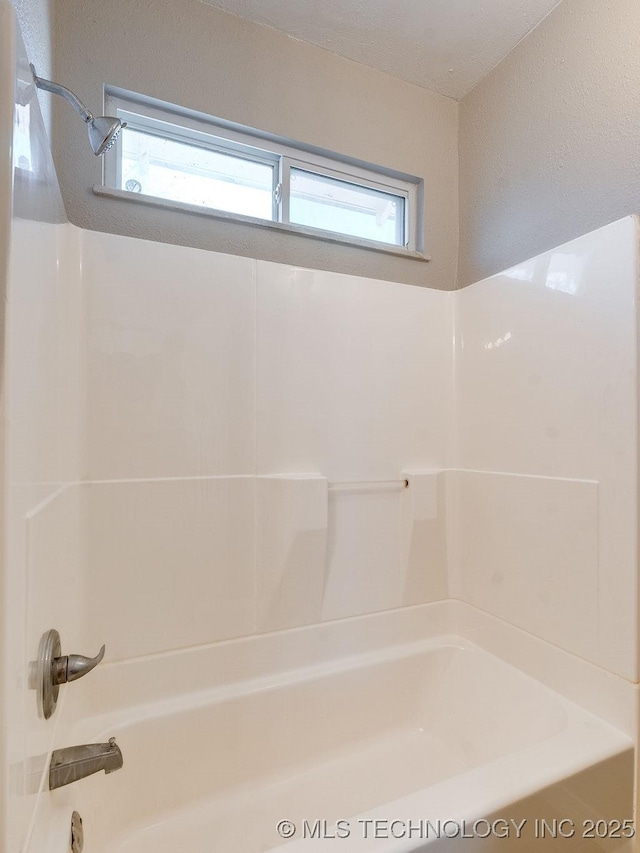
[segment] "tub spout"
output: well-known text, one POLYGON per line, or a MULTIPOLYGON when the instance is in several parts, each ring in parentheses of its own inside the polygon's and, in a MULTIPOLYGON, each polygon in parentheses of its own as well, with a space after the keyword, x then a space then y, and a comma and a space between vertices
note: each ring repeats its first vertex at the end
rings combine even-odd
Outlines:
POLYGON ((89 744, 74 746, 56 750, 52 754, 49 772, 49 789, 53 790, 86 777, 102 770, 107 774, 119 769, 123 766, 123 756, 113 737, 107 743, 89 744))

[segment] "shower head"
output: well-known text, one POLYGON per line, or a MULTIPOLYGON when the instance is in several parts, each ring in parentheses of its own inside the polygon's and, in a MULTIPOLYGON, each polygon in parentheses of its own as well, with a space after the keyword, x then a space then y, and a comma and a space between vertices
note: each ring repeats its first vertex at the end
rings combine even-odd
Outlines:
POLYGON ((96 156, 100 156, 110 149, 115 142, 122 128, 127 125, 119 119, 108 116, 100 116, 102 117, 91 118, 88 122, 88 132, 90 144, 96 156))
POLYGON ((36 87, 64 97, 71 104, 88 126, 89 141, 95 155, 100 156, 110 149, 116 140, 121 130, 126 127, 126 123, 117 118, 109 116, 94 117, 92 113, 88 110, 76 95, 64 86, 37 76, 34 66, 30 65, 36 87))

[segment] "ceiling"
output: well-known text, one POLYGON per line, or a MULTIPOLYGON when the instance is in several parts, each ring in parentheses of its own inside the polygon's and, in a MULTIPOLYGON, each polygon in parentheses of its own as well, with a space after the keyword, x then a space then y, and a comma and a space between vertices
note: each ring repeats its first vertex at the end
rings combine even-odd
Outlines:
POLYGON ((203 0, 216 8, 271 27, 397 77, 457 99, 465 95, 493 68, 558 4, 560 0, 203 0))

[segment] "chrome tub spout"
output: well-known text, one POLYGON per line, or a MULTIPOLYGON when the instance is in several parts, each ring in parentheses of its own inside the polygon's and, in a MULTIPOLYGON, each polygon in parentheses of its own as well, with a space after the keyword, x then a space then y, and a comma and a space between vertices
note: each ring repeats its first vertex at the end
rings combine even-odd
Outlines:
POLYGON ((103 770, 107 774, 119 769, 123 766, 123 756, 113 737, 107 743, 89 744, 74 746, 56 750, 52 754, 49 772, 49 787, 51 791, 103 770))

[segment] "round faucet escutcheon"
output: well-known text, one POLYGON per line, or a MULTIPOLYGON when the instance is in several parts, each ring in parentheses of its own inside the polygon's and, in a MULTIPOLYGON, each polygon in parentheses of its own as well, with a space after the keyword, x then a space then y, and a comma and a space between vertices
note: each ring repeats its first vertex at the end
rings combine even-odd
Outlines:
POLYGON ((57 630, 51 629, 42 636, 40 641, 37 660, 33 668, 35 672, 35 682, 34 686, 38 694, 38 714, 45 719, 49 719, 55 710, 57 703, 60 685, 78 680, 90 672, 103 660, 105 653, 105 646, 103 645, 96 656, 92 658, 75 654, 62 656, 61 651, 61 642, 60 635, 57 630))

